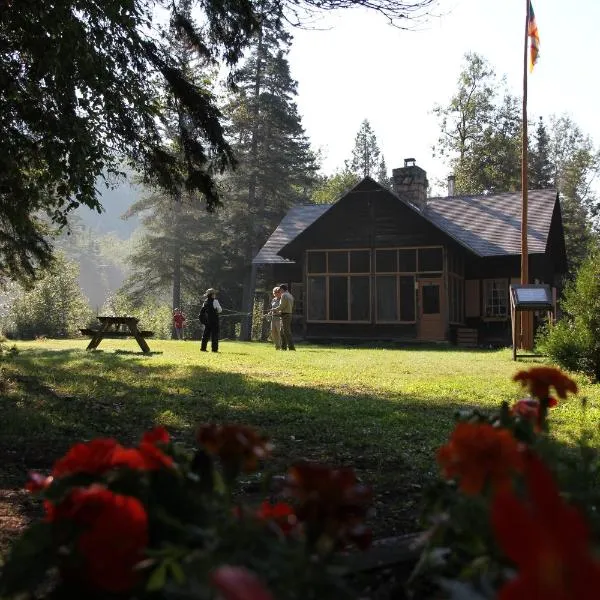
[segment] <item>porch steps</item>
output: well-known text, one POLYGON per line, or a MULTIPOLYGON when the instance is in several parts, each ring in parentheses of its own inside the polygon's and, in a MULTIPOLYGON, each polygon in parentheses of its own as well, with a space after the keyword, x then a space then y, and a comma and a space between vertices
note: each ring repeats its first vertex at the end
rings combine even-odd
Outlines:
POLYGON ((473 328, 468 328, 462 327, 457 329, 457 337, 456 342, 458 347, 467 347, 472 348, 477 347, 478 339, 478 333, 477 329, 473 328))

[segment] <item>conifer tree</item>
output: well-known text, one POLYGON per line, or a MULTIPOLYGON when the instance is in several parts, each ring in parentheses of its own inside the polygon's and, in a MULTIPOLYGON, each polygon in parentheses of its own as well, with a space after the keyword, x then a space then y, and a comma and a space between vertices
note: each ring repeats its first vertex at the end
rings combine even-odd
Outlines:
MULTIPOLYGON (((290 206, 298 202, 307 200, 314 182, 316 169, 315 158, 304 132, 294 99, 297 93, 297 85, 291 75, 287 58, 292 37, 283 29, 281 16, 276 8, 265 4, 261 26, 252 45, 252 52, 236 75, 237 93, 231 97, 224 110, 229 122, 228 135, 239 163, 238 168, 225 181, 223 224, 230 234, 225 243, 235 242, 237 248, 227 247, 228 270, 231 277, 237 277, 236 295, 233 280, 230 286, 230 296, 235 296, 245 312, 251 313, 257 272, 250 262, 290 206), (240 282, 243 282, 243 294, 239 299, 240 282)), ((243 325, 242 339, 250 339, 250 320, 243 325)))
POLYGON ((348 163, 349 170, 362 177, 376 177, 380 166, 380 150, 378 145, 376 136, 369 122, 366 118, 361 124, 355 138, 355 144, 352 153, 352 157, 348 163))
POLYGON ((554 167, 551 160, 550 151, 550 138, 544 123, 543 119, 540 115, 533 137, 533 143, 529 143, 529 163, 528 180, 530 189, 545 189, 555 186, 554 175, 554 167))
POLYGON ((385 159, 382 154, 378 169, 377 179, 378 183, 387 189, 391 189, 391 179, 389 175, 385 159))

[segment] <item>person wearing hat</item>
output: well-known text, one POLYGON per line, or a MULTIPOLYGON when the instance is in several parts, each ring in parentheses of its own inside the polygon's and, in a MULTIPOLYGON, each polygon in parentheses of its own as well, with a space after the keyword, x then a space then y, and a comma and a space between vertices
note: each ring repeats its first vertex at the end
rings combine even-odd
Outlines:
POLYGON ((211 340, 211 348, 212 352, 218 352, 219 330, 219 315, 223 310, 215 296, 218 291, 213 288, 208 288, 205 293, 205 299, 200 312, 200 320, 204 327, 201 343, 201 351, 207 351, 207 347, 209 339, 211 340))

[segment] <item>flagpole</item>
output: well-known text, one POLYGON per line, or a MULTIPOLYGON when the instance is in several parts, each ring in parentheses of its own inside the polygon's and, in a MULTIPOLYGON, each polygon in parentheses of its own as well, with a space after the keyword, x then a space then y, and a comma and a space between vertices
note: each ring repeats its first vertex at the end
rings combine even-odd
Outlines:
MULTIPOLYGON (((521 235, 521 284, 529 284, 528 261, 528 176, 527 172, 528 162, 528 146, 527 113, 528 78, 527 72, 528 64, 528 28, 530 16, 530 0, 525 0, 526 6, 526 13, 524 39, 523 72, 523 93, 522 116, 522 157, 521 174, 522 196, 521 235)), ((530 319, 527 319, 528 313, 521 313, 521 344, 524 349, 532 349, 530 319)))

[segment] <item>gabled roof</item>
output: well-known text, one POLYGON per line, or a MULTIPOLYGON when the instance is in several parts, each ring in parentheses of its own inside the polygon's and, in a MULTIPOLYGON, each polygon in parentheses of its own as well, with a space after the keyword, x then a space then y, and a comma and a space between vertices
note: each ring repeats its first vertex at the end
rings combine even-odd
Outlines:
MULTIPOLYGON (((522 203, 520 191, 479 196, 465 196, 428 199, 424 215, 439 228, 481 257, 508 255, 519 255, 521 251, 521 209, 522 203)), ((529 190, 528 195, 528 253, 541 254, 545 252, 557 195, 555 190, 529 190)))
MULTIPOLYGON (((390 192, 397 199, 466 248, 481 257, 516 255, 521 254, 521 192, 513 192, 474 196, 459 196, 428 199, 426 209, 422 211, 402 198, 390 192)), ((253 260, 255 264, 293 263, 277 253, 321 217, 334 204, 296 206, 290 210, 253 260)), ((528 194, 528 249, 530 254, 545 254, 553 214, 557 199, 556 190, 531 190, 528 194)), ((357 189, 363 184, 381 187, 368 177, 351 189, 357 189)))
POLYGON ((278 255, 277 252, 315 221, 330 208, 333 204, 320 204, 318 205, 305 205, 295 206, 290 209, 278 226, 252 261, 255 264, 293 263, 293 262, 278 255))

